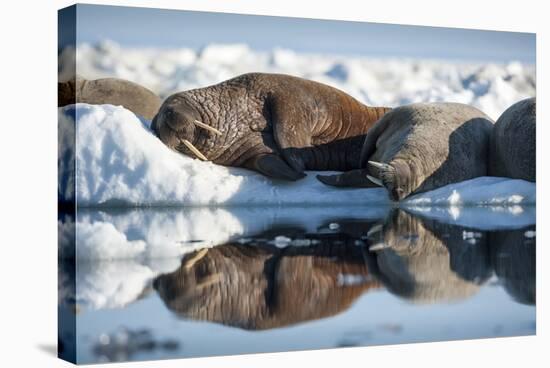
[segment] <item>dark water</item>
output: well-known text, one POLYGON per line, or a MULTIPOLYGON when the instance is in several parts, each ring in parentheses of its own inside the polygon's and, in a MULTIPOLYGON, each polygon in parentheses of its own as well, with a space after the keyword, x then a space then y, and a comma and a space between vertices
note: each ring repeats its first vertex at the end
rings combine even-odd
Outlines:
POLYGON ((235 354, 525 335, 535 334, 535 234, 534 208, 517 208, 513 210, 488 208, 430 219, 429 212, 420 217, 403 210, 387 209, 233 209, 98 211, 83 211, 77 216, 79 248, 87 226, 94 226, 89 246, 115 248, 124 246, 142 250, 129 258, 113 261, 84 259, 85 250, 76 249, 79 259, 74 270, 70 262, 60 262, 60 306, 68 320, 76 315, 75 329, 67 328, 61 333, 61 341, 68 351, 71 346, 71 333, 75 336, 78 363, 157 359, 235 354), (170 256, 176 243, 186 252, 183 256, 170 256), (472 227, 475 218, 479 218, 479 226, 472 227))

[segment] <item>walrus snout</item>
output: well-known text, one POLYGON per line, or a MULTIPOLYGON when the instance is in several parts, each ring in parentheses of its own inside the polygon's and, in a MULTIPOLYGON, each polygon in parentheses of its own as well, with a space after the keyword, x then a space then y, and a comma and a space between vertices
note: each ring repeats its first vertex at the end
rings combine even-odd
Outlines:
POLYGON ((411 171, 409 165, 399 160, 395 160, 389 163, 383 163, 372 161, 368 161, 368 171, 372 174, 368 176, 369 180, 373 181, 373 182, 386 188, 388 192, 390 199, 394 201, 400 201, 407 197, 412 192, 412 188, 407 184, 411 182, 411 171))
POLYGON ((195 141, 195 126, 192 122, 197 119, 198 113, 194 113, 192 109, 185 105, 176 105, 168 102, 163 104, 156 116, 154 117, 151 128, 159 139, 170 148, 187 154, 182 144, 183 139, 194 144, 195 141))

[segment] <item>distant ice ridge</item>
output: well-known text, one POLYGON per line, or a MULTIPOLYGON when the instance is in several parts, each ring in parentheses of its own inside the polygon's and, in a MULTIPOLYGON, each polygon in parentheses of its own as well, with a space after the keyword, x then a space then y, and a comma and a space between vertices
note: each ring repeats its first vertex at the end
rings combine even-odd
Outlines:
MULTIPOLYGON (((290 205, 365 205, 390 206, 385 189, 345 189, 326 186, 315 179, 315 172, 309 172, 307 178, 293 183, 271 180, 255 172, 238 168, 229 168, 191 158, 169 149, 149 131, 149 121, 141 120, 127 109, 110 105, 97 106, 80 104, 59 108, 60 125, 67 127, 75 126, 77 146, 76 153, 76 198, 79 206, 167 206, 290 205), (77 122, 72 121, 75 114, 77 122)), ((415 207, 438 206, 494 205, 503 206, 534 204, 536 199, 535 183, 501 178, 482 177, 446 186, 430 192, 417 195, 406 201, 406 205, 415 207)), ((62 188, 64 198, 71 198, 72 187, 62 188)), ((59 172, 60 177, 67 176, 62 166, 59 172)), ((64 150, 71 148, 61 146, 60 150, 62 158, 64 150)), ((89 228, 91 232, 110 230, 89 228)))
POLYGON ((253 50, 244 44, 211 44, 198 51, 190 48, 168 49, 136 48, 124 48, 111 41, 105 41, 96 45, 80 44, 75 51, 67 48, 61 55, 60 78, 67 78, 76 59, 78 73, 89 79, 104 77, 117 77, 127 79, 145 86, 165 97, 175 92, 212 85, 244 73, 258 72, 284 73, 321 82, 343 90, 366 104, 391 107, 416 102, 444 101, 466 103, 478 107, 495 120, 508 107, 522 99, 535 96, 536 84, 535 66, 512 61, 508 64, 455 62, 442 60, 420 60, 410 59, 355 57, 347 55, 316 55, 278 48, 268 51, 253 50))

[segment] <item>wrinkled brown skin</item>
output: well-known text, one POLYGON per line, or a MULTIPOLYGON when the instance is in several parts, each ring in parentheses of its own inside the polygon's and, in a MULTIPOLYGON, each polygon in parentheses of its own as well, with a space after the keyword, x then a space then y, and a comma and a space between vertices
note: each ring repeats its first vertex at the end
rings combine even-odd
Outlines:
POLYGON ((318 176, 319 180, 328 185, 347 187, 371 187, 376 186, 365 177, 368 174, 381 180, 392 200, 399 201, 413 194, 429 191, 445 185, 487 175, 487 166, 490 136, 493 124, 490 118, 474 107, 456 103, 418 103, 395 108, 380 119, 367 134, 361 153, 360 168, 340 175, 326 176, 318 176), (369 166, 368 161, 374 161, 390 165, 394 170, 379 170, 369 166))
POLYGON ((428 219, 423 219, 409 214, 402 210, 394 210, 378 233, 371 234, 368 239, 370 248, 376 244, 385 244, 380 250, 369 252, 371 270, 390 292, 416 303, 432 303, 462 300, 478 292, 480 286, 488 280, 493 272, 488 242, 486 234, 481 233, 475 244, 468 243, 467 239, 463 239, 463 227, 441 223, 428 219))
POLYGON ((499 118, 495 124, 491 137, 491 150, 489 170, 489 175, 493 176, 504 177, 527 180, 527 181, 536 182, 536 98, 530 98, 518 102, 507 109, 499 118))
POLYGON ((269 177, 286 180, 297 180, 304 177, 304 170, 350 170, 358 167, 358 158, 365 132, 389 109, 368 107, 338 89, 319 83, 287 75, 275 74, 252 73, 242 75, 213 86, 177 93, 167 98, 152 123, 152 130, 169 147, 190 156, 195 157, 180 140, 187 139, 211 161, 219 165, 243 167, 255 170, 269 177), (196 119, 219 130, 224 134, 219 136, 192 124, 196 119))
POLYGON ((161 105, 161 99, 153 92, 135 83, 121 79, 113 78, 109 78, 93 80, 87 80, 81 77, 77 77, 64 82, 58 83, 58 107, 60 107, 79 102, 98 105, 103 104, 119 105, 148 120, 152 119, 158 111, 161 105))
POLYGON ((345 310, 363 293, 372 288, 379 288, 379 283, 371 278, 360 250, 351 240, 341 245, 333 245, 328 242, 315 246, 279 249, 275 247, 245 245, 230 243, 209 249, 205 256, 190 267, 186 266, 195 254, 188 255, 183 259, 181 268, 171 273, 162 275, 154 279, 153 286, 168 308, 182 318, 214 322, 250 330, 258 330, 274 328, 335 315, 345 310), (357 277, 364 277, 364 281, 346 285, 341 282, 342 275, 353 275, 357 277))

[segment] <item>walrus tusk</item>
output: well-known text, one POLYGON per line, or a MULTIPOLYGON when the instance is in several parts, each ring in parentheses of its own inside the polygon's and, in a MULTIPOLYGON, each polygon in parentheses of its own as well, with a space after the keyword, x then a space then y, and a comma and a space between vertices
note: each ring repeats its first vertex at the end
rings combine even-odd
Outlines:
POLYGON ((199 158, 204 161, 208 161, 208 160, 205 155, 202 154, 192 143, 185 139, 182 139, 182 141, 187 148, 194 154, 199 158))
POLYGON ((377 243, 375 244, 374 244, 369 247, 369 251, 372 252, 380 251, 385 249, 390 247, 391 246, 385 243, 377 243))
POLYGON ((191 268, 208 253, 208 248, 203 248, 195 255, 190 258, 185 264, 184 268, 187 270, 191 268))
POLYGON ((383 184, 381 180, 372 176, 368 175, 366 175, 367 179, 368 179, 375 184, 379 186, 383 187, 383 184))
POLYGON ((217 129, 206 124, 197 120, 194 120, 194 124, 202 128, 212 132, 218 135, 223 135, 223 133, 217 129))
POLYGON ((196 288, 200 290, 201 289, 205 288, 221 281, 222 280, 222 276, 221 272, 218 272, 218 273, 211 275, 208 276, 202 281, 196 285, 196 288))
POLYGON ((369 238, 373 236, 376 233, 382 232, 383 230, 383 226, 382 224, 378 224, 371 227, 367 233, 367 237, 369 238))
POLYGON ((376 162, 374 161, 368 161, 368 164, 380 170, 386 171, 390 171, 394 169, 391 165, 383 163, 376 162))

